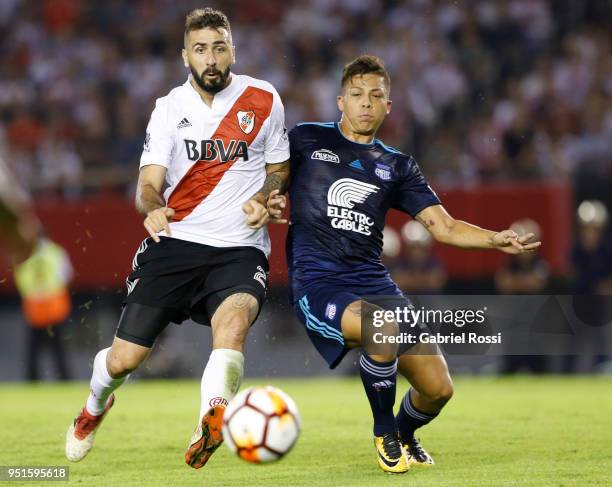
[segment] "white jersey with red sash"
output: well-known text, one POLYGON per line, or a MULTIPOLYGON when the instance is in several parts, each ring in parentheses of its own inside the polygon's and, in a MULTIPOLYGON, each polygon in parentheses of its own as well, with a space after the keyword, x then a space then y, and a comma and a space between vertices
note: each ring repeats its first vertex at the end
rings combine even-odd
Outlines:
POLYGON ((261 188, 266 176, 265 165, 284 162, 289 159, 289 144, 284 121, 284 109, 279 95, 270 83, 242 75, 232 74, 230 85, 215 95, 211 108, 205 104, 191 84, 190 79, 164 97, 158 99, 147 128, 140 167, 153 164, 167 167, 166 181, 168 186, 164 193, 167 206, 175 210, 175 217, 170 225, 171 237, 217 247, 254 246, 269 255, 270 245, 267 229, 251 230, 246 223, 241 206, 261 188))

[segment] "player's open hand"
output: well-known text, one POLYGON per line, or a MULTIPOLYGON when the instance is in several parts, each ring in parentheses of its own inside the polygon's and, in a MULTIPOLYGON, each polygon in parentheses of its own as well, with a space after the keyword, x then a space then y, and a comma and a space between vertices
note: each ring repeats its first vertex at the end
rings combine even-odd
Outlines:
POLYGON ((279 224, 283 224, 287 223, 287 220, 282 218, 283 211, 286 206, 286 195, 281 195, 279 190, 273 190, 268 197, 267 203, 267 207, 270 218, 270 223, 279 224))
POLYGON ((155 242, 160 242, 160 239, 157 234, 159 231, 164 230, 167 236, 171 236, 171 233, 169 224, 175 213, 173 209, 168 207, 163 207, 151 211, 147 213, 147 216, 144 221, 144 226, 155 242))
POLYGON ((528 243, 534 236, 534 234, 530 233, 520 236, 512 230, 506 230, 499 232, 492 237, 492 240, 494 247, 508 254, 517 254, 536 251, 534 250, 541 246, 541 241, 528 243))
POLYGON ((253 229, 258 229, 262 227, 267 224, 270 218, 268 211, 264 205, 255 199, 251 199, 242 205, 242 211, 247 215, 246 222, 249 227, 253 229))

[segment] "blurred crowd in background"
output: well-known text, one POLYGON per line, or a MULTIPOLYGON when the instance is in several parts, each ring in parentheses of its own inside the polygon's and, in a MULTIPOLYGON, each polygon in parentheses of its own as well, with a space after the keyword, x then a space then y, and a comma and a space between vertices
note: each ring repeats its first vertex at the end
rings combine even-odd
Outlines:
MULTIPOLYGON (((188 77, 180 56, 183 40, 184 16, 191 8, 210 6, 222 9, 231 21, 237 61, 234 71, 270 81, 282 95, 289 129, 297 122, 339 120, 336 100, 343 65, 364 52, 382 57, 391 73, 393 109, 378 135, 388 144, 414 156, 432 185, 478 188, 491 183, 568 182, 574 191, 576 213, 575 238, 561 289, 556 284, 547 261, 538 253, 510 258, 487 283, 487 291, 502 294, 612 294, 612 254, 608 213, 612 205, 612 7, 610 0, 460 0, 235 0, 207 2, 182 0, 0 0, 0 155, 39 203, 52 196, 78 202, 83 196, 107 191, 132 196, 146 127, 154 102, 188 77)), ((431 237, 418 222, 409 222, 399 233, 386 229, 384 259, 397 283, 408 294, 466 292, 463 281, 456 284, 432 251, 431 237)), ((28 378, 37 378, 37 352, 50 341, 34 326, 29 336, 28 378)), ((543 358, 506 358, 499 370, 511 372, 525 368, 539 373, 549 369, 543 358)), ((268 327, 281 338, 292 337, 285 325, 290 318, 289 310, 277 305, 268 327)), ((609 358, 600 354, 579 370, 569 357, 556 371, 598 370, 609 358)), ((538 222, 522 218, 511 227, 519 232, 541 233, 538 222)), ((103 326, 87 325, 78 332, 92 335, 81 344, 88 348, 103 326)), ((46 327, 56 357, 61 327, 46 327)), ((66 365, 58 362, 61 377, 67 376, 66 365)), ((601 310, 601 316, 610 316, 611 310, 601 310)), ((26 302, 28 286, 21 291, 26 302)), ((99 323, 115 322, 105 317, 99 323)))
POLYGON ((0 151, 24 184, 36 193, 60 193, 63 197, 78 198, 83 192, 106 188, 130 189, 134 182, 145 129, 155 99, 184 81, 187 74, 180 57, 185 12, 208 3, 225 11, 230 18, 238 57, 235 71, 272 81, 284 100, 288 128, 300 121, 337 120, 339 116, 335 102, 342 65, 364 52, 382 56, 391 72, 393 109, 380 135, 387 143, 415 156, 433 183, 474 184, 479 182, 580 177, 585 170, 591 179, 612 180, 612 56, 610 28, 612 6, 607 0, 509 0, 504 2, 411 0, 289 0, 204 2, 167 0, 2 0, 0 10, 0 151))

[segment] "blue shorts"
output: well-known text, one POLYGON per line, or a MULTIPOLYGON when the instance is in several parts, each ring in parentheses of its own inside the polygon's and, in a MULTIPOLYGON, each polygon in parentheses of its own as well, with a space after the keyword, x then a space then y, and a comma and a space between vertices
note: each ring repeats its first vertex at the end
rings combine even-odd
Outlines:
POLYGON ((390 280, 358 286, 348 284, 343 286, 338 283, 321 280, 315 284, 302 288, 298 285, 293 288, 301 290, 294 294, 295 300, 293 304, 297 315, 300 321, 305 327, 311 341, 318 351, 328 363, 330 368, 335 368, 342 360, 348 351, 341 330, 341 321, 343 313, 348 305, 367 296, 390 296, 394 298, 388 302, 388 306, 377 301, 377 305, 390 309, 399 306, 412 306, 410 300, 404 296, 397 286, 390 280))

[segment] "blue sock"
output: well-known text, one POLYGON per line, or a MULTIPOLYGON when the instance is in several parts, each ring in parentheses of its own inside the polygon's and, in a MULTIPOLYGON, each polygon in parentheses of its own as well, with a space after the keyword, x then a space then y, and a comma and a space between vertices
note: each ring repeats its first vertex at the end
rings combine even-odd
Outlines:
POLYGON ((364 388, 369 401, 374 419, 374 436, 381 436, 387 433, 392 433, 397 432, 397 426, 393 411, 395 399, 396 389, 397 359, 389 362, 377 362, 364 353, 360 359, 360 373, 364 388))
POLYGON ((396 418, 401 440, 405 443, 412 438, 416 429, 427 424, 435 418, 437 414, 431 414, 420 411, 413 406, 410 396, 410 391, 413 389, 410 389, 405 395, 396 418))

